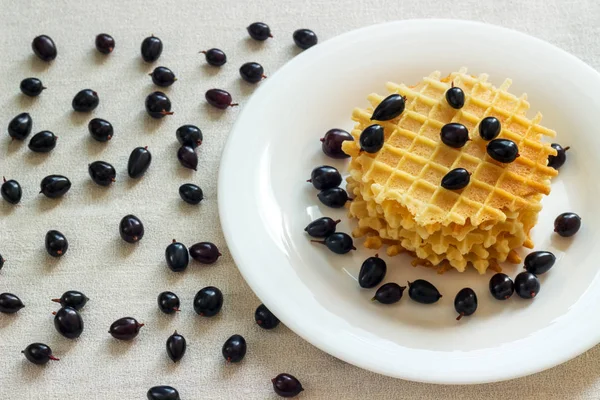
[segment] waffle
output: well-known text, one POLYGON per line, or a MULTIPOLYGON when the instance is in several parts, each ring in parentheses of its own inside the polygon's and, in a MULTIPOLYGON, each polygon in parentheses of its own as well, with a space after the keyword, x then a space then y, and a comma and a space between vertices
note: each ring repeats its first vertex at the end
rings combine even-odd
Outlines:
POLYGON ((383 100, 383 96, 373 94, 368 97, 372 108, 354 110, 352 117, 357 123, 352 133, 356 140, 343 142, 343 150, 352 157, 350 165, 349 192, 354 193, 355 200, 350 206, 350 215, 360 220, 358 234, 368 235, 367 245, 387 244, 393 247, 392 253, 404 249, 414 252, 418 257, 436 266, 445 260, 462 272, 469 263, 482 272, 497 261, 518 260, 514 248, 533 245, 528 233, 536 223, 542 197, 550 193, 550 180, 558 172, 547 165, 548 156, 557 154, 549 144, 541 142, 542 136, 555 137, 555 132, 540 125, 542 117, 538 112, 532 120, 525 116, 530 107, 525 94, 518 98, 508 92, 511 81, 507 80, 498 88, 487 82, 487 75, 471 76, 462 69, 442 79, 440 72, 435 72, 413 87, 388 83, 388 91, 406 96, 406 109, 398 118, 380 123, 385 129, 385 144, 379 152, 372 154, 360 151, 358 139, 363 129, 375 122, 370 120, 374 108, 383 100), (499 137, 513 140, 518 146, 520 156, 512 163, 502 164, 489 157, 486 152, 487 142, 478 136, 478 123, 487 116, 495 116, 503 125, 499 137), (471 138, 463 148, 456 149, 443 145, 439 135, 443 125, 455 121, 466 126, 471 138), (449 191, 440 186, 441 179, 449 171, 461 167, 472 173, 470 184, 461 191, 449 191), (465 105, 459 110, 451 108, 445 100, 445 93, 452 84, 465 92, 465 105))

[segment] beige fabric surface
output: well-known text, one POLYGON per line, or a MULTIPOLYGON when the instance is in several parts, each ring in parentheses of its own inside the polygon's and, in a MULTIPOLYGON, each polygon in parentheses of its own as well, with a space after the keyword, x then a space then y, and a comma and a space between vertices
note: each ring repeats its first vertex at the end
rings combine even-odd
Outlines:
POLYGON ((237 69, 244 61, 261 61, 269 76, 297 53, 290 36, 295 29, 307 27, 316 31, 321 41, 358 27, 390 20, 430 17, 473 19, 521 30, 555 44, 600 68, 600 4, 595 0, 537 0, 529 1, 433 0, 401 1, 397 0, 343 1, 316 0, 214 1, 27 1, 0 0, 0 175, 19 180, 24 188, 23 203, 15 208, 0 200, 0 253, 8 260, 0 275, 0 292, 13 292, 21 297, 27 306, 16 316, 0 315, 0 399, 144 399, 149 386, 168 383, 179 389, 182 399, 274 399, 270 379, 283 370, 299 377, 306 388, 301 399, 600 399, 600 348, 548 371, 509 382, 472 386, 439 386, 402 381, 373 374, 340 361, 314 348, 283 326, 267 333, 254 325, 253 312, 259 302, 239 274, 225 246, 218 219, 216 194, 218 165, 228 132, 240 110, 215 111, 206 106, 203 93, 211 87, 227 88, 244 107, 254 89, 240 80, 237 69), (139 48, 143 38, 154 33, 164 41, 164 52, 158 64, 172 68, 180 80, 166 91, 171 98, 175 115, 160 121, 151 120, 144 111, 144 97, 155 89, 147 75, 152 67, 140 61, 139 48), (58 308, 48 300, 68 289, 79 289, 92 298, 82 314, 86 324, 84 334, 76 341, 65 340, 54 331, 51 312, 58 308), (216 266, 205 267, 194 264, 183 274, 173 274, 165 267, 164 250, 173 237, 189 245, 202 240, 214 241, 225 254, 216 266), (24 144, 11 142, 4 129, 12 117, 26 110, 34 118, 34 132, 47 129, 60 136, 56 149, 48 155, 33 155, 24 144), (116 131, 114 139, 106 145, 91 141, 86 129, 90 115, 73 115, 70 105, 73 94, 86 87, 97 90, 102 101, 92 115, 112 121, 116 131), (200 150, 200 165, 196 173, 182 169, 176 159, 175 129, 186 122, 199 125, 206 138, 200 150), (224 291, 225 303, 221 316, 211 319, 196 317, 190 304, 198 289, 214 284, 224 291), (145 178, 134 182, 125 175, 128 153, 138 145, 148 146, 155 158, 145 178), (139 337, 131 343, 116 342, 106 332, 112 320, 131 315, 146 323, 139 337), (37 194, 41 178, 51 173, 66 174, 74 184, 63 200, 48 200, 37 194), (138 215, 146 225, 146 235, 138 246, 125 245, 118 236, 118 221, 129 212, 138 215), (19 352, 34 340, 48 343, 62 360, 42 368, 27 363, 19 352), (245 360, 239 365, 224 365, 220 352, 223 341, 235 332, 245 336, 250 346, 245 360), (87 163, 97 160, 112 162, 118 170, 117 182, 109 189, 94 186, 87 175, 87 163), (29 45, 33 37, 42 33, 50 35, 58 45, 58 58, 49 66, 34 58, 29 45), (70 249, 63 259, 50 259, 44 252, 43 237, 48 229, 59 229, 70 239, 70 249), (188 353, 177 366, 166 357, 165 340, 176 329, 188 338, 188 353), (156 306, 156 295, 163 290, 173 290, 182 298, 182 312, 175 316, 161 315, 156 306), (182 204, 176 189, 184 182, 198 183, 207 197, 198 208, 182 204), (258 19, 270 23, 275 39, 261 44, 247 39, 245 27, 258 19), (29 76, 39 76, 48 88, 37 100, 23 97, 18 88, 20 80, 29 76), (197 51, 217 46, 227 52, 229 61, 222 69, 207 68, 197 51), (115 52, 107 58, 97 53, 93 46, 94 36, 102 31, 113 35, 117 43, 115 52))

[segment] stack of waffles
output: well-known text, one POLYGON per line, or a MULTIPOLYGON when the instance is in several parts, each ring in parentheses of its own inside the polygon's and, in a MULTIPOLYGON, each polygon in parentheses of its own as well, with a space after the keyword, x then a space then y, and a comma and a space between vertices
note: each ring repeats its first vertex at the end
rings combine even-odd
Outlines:
POLYGON ((550 193, 550 180, 558 172, 547 165, 548 156, 557 153, 548 143, 542 142, 542 136, 555 137, 555 132, 540 125, 542 117, 539 113, 531 120, 526 117, 529 106, 525 95, 517 97, 508 92, 511 81, 507 79, 498 89, 487 81, 487 75, 471 76, 462 69, 443 78, 439 72, 433 73, 415 86, 387 83, 387 90, 406 97, 406 109, 398 117, 388 121, 371 121, 372 112, 385 97, 373 94, 368 97, 371 107, 366 109, 355 109, 352 116, 356 124, 352 134, 356 140, 343 142, 343 150, 351 156, 347 189, 353 201, 349 203, 349 214, 358 220, 358 226, 353 233, 355 237, 366 236, 365 245, 370 248, 379 248, 386 244, 388 256, 407 250, 416 257, 415 263, 438 267, 442 270, 452 267, 462 272, 470 265, 483 274, 488 268, 497 270, 499 262, 521 262, 516 250, 523 246, 533 248, 530 231, 537 221, 542 197, 550 193), (496 117, 503 125, 498 138, 510 139, 518 145, 519 157, 512 163, 499 163, 488 156, 486 150, 487 142, 480 137, 478 131, 479 121, 488 116, 496 117), (373 155, 360 150, 359 138, 362 131, 374 122, 384 126, 385 140, 383 148, 373 155), (470 139, 464 147, 457 149, 442 144, 440 137, 441 127, 450 122, 462 123, 469 131, 470 139), (443 189, 440 184, 443 177, 453 168, 464 168, 472 174, 468 186, 458 191, 443 189), (452 85, 460 87, 465 92, 465 103, 461 109, 454 109, 445 101, 445 93, 452 85))

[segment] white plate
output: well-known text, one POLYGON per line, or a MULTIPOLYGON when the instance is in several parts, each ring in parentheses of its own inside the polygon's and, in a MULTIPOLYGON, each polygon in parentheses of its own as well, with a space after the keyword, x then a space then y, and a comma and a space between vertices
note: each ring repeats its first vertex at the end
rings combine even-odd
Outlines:
MULTIPOLYGON (((477 383, 503 380, 530 374, 557 365, 589 349, 600 341, 600 295, 598 238, 600 149, 598 117, 600 110, 600 75, 583 62, 550 44, 518 32, 479 23, 445 20, 412 20, 373 26, 340 35, 299 55, 260 86, 243 111, 230 135, 222 161, 219 180, 220 217, 229 248, 243 276, 261 300, 292 330, 322 350, 354 365, 393 377, 433 383, 477 383), (513 78, 512 93, 528 92, 533 111, 544 112, 544 124, 558 131, 558 142, 571 146, 567 163, 553 183, 533 235, 537 249, 547 249, 557 254, 557 265, 542 278, 541 292, 533 302, 514 297, 505 302, 493 300, 487 288, 490 275, 451 272, 441 276, 425 268, 412 268, 406 255, 388 259, 388 281, 404 282, 418 278, 430 279, 445 296, 435 305, 420 305, 405 297, 396 305, 384 306, 370 302, 373 290, 361 290, 355 281, 362 261, 375 252, 366 250, 358 240, 359 251, 344 256, 334 255, 321 245, 311 244, 302 229, 312 220, 323 215, 345 219, 340 229, 349 233, 352 228, 343 210, 333 210, 321 205, 312 186, 305 182, 314 166, 328 164, 344 169, 346 162, 329 159, 321 152, 319 138, 331 127, 352 128, 350 117, 353 106, 365 106, 367 93, 384 93, 386 81, 414 83, 436 69, 448 73, 466 65, 473 74, 485 72, 497 86, 507 77, 513 78), (575 211, 583 217, 583 228, 571 241, 552 234, 553 219, 562 211, 575 211), (479 308, 476 314, 457 323, 453 305, 454 295, 463 287, 473 287, 479 295, 479 308)), ((519 268, 505 265, 505 273, 515 276, 519 268)))

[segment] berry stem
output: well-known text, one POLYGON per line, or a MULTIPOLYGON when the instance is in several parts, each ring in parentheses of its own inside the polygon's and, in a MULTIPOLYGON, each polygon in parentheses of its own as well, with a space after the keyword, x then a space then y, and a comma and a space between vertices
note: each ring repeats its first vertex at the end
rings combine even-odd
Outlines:
POLYGON ((60 303, 61 300, 58 298, 54 298, 56 299, 51 299, 51 301, 56 303, 60 303))
POLYGON ((239 103, 233 103, 229 104, 229 107, 232 107, 239 106, 239 103))
POLYGON ((51 354, 51 355, 48 356, 50 360, 57 361, 61 360, 60 359, 56 357, 51 354))
POLYGON ((456 319, 457 321, 462 319, 463 315, 464 317, 464 312, 461 312, 457 317, 456 319))
POLYGON ((325 245, 325 241, 323 240, 311 240, 311 242, 317 243, 325 245))

